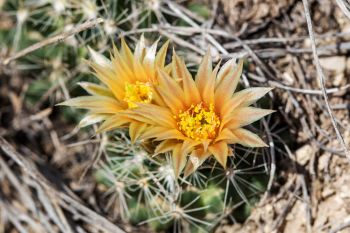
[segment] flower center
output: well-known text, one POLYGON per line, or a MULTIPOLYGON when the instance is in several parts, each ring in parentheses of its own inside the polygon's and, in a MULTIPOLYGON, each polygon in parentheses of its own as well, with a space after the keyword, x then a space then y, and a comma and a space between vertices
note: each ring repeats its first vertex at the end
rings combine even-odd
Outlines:
POLYGON ((214 107, 213 104, 210 104, 209 109, 200 103, 196 105, 192 105, 188 110, 179 113, 179 115, 174 118, 178 120, 177 124, 180 131, 185 135, 190 138, 198 141, 202 139, 211 139, 215 137, 217 129, 220 125, 220 120, 214 111, 214 107))
POLYGON ((141 82, 137 81, 135 84, 127 83, 125 85, 125 94, 124 99, 128 104, 129 108, 135 108, 138 106, 137 103, 151 103, 153 94, 151 85, 148 83, 141 82))

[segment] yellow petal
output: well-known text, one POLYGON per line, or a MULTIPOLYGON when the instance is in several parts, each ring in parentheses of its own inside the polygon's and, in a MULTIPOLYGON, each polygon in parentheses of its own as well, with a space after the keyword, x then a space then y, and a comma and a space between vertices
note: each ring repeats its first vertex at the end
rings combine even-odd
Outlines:
POLYGON ((204 151, 202 147, 201 149, 193 150, 186 165, 184 172, 184 176, 186 177, 193 173, 200 165, 202 165, 205 160, 211 155, 209 151, 204 151))
MULTIPOLYGON (((164 72, 166 72, 168 74, 170 74, 172 70, 172 63, 169 64, 163 67, 165 68, 163 68, 164 72)), ((158 75, 158 73, 160 72, 156 72, 157 77, 158 75)))
POLYGON ((167 53, 167 51, 169 43, 169 39, 168 42, 167 40, 159 50, 156 56, 155 63, 157 66, 158 67, 162 68, 165 66, 165 62, 167 53))
POLYGON ((117 128, 119 128, 124 125, 130 122, 130 119, 125 118, 118 115, 116 115, 114 116, 109 118, 105 120, 103 124, 97 129, 96 133, 100 133, 116 129, 117 128))
POLYGON ((267 147, 267 144, 264 142, 262 140, 259 136, 247 130, 241 128, 233 131, 233 134, 237 137, 238 141, 236 143, 240 144, 244 146, 251 147, 267 147))
POLYGON ((122 110, 123 109, 122 107, 115 99, 103 96, 85 96, 81 97, 78 97, 71 99, 57 105, 62 105, 80 108, 92 110, 95 113, 116 113, 122 110))
POLYGON ((147 118, 151 121, 147 121, 149 122, 152 121, 154 125, 157 125, 172 128, 176 128, 176 123, 170 111, 166 108, 157 106, 158 105, 150 104, 140 104, 139 107, 130 111, 130 117, 134 118, 133 117, 134 114, 138 114, 138 119, 140 119, 140 117, 147 118))
POLYGON ((229 60, 221 67, 221 68, 218 74, 216 81, 215 87, 217 88, 221 83, 230 73, 234 68, 236 64, 236 60, 237 59, 233 58, 229 60))
POLYGON ((146 115, 142 114, 138 112, 135 111, 137 110, 125 110, 118 114, 126 118, 129 118, 133 120, 146 123, 152 125, 157 125, 157 124, 154 120, 150 118, 146 115))
POLYGON ((235 67, 229 66, 229 71, 226 76, 222 77, 220 82, 217 86, 215 92, 215 104, 217 109, 221 109, 225 102, 227 102, 232 96, 237 86, 243 67, 243 60, 240 60, 238 64, 235 67))
POLYGON ((235 109, 239 107, 243 107, 251 105, 253 103, 259 99, 272 89, 273 88, 263 88, 257 87, 255 88, 251 88, 245 89, 236 93, 234 93, 233 97, 228 101, 225 103, 221 109, 221 116, 224 117, 229 114, 235 109))
POLYGON ((165 140, 161 142, 160 142, 158 146, 156 147, 155 151, 155 155, 162 153, 163 153, 173 150, 173 149, 177 143, 178 145, 179 143, 179 141, 177 140, 165 140))
POLYGON ((211 74, 212 74, 212 61, 210 53, 210 49, 208 49, 208 50, 203 58, 198 70, 195 80, 198 89, 203 100, 206 99, 210 99, 211 96, 214 91, 215 80, 211 74), (209 94, 209 98, 208 97, 209 94))
POLYGON ((201 100, 201 98, 199 92, 195 83, 184 62, 177 55, 174 49, 173 53, 172 64, 173 78, 180 80, 182 80, 183 85, 183 89, 185 104, 189 107, 193 104, 198 104, 201 100))
MULTIPOLYGON (((153 43, 153 45, 149 48, 147 50, 145 56, 143 60, 143 66, 147 68, 145 70, 149 78, 154 78, 155 76, 155 61, 157 48, 158 40, 157 41, 153 43)), ((155 82, 155 80, 152 80, 152 82, 155 82)))
POLYGON ((249 88, 241 91, 234 94, 233 98, 238 99, 243 99, 243 101, 237 107, 244 107, 248 106, 252 104, 262 97, 267 93, 273 89, 273 88, 256 87, 254 88, 249 88), (236 94, 238 96, 239 94, 239 97, 236 98, 236 94))
POLYGON ((163 71, 159 70, 160 73, 159 78, 159 87, 157 87, 157 89, 163 98, 165 102, 169 107, 174 114, 177 115, 178 111, 184 109, 184 105, 182 101, 182 99, 184 95, 184 93, 178 84, 167 74, 163 71))
POLYGON ((205 104, 206 103, 209 107, 209 105, 214 103, 215 91, 214 92, 215 86, 215 80, 217 76, 217 73, 220 67, 220 61, 216 66, 212 72, 210 76, 210 84, 207 85, 203 91, 202 98, 205 104))
POLYGON ((153 88, 152 97, 152 102, 159 106, 166 106, 166 105, 162 97, 156 88, 153 88))
POLYGON ((94 62, 99 65, 103 67, 106 67, 111 69, 113 68, 111 62, 111 61, 101 54, 97 52, 88 46, 88 51, 89 49, 90 56, 93 61, 94 62))
POLYGON ((111 97, 115 97, 111 91, 106 87, 92 83, 86 82, 79 82, 78 84, 85 90, 90 94, 93 95, 102 96, 111 97))
POLYGON ((129 64, 120 53, 117 47, 114 46, 114 43, 113 45, 113 57, 111 54, 111 58, 114 68, 115 75, 114 78, 116 77, 121 80, 122 86, 124 89, 124 83, 127 82, 134 82, 138 80, 138 77, 135 76, 135 62, 131 67, 129 64))
POLYGON ((186 159, 187 155, 186 152, 182 150, 182 146, 183 145, 179 144, 175 146, 172 153, 172 157, 174 172, 176 177, 178 177, 181 173, 186 163, 186 159))
POLYGON ((128 65, 129 67, 133 67, 133 55, 131 51, 124 38, 122 36, 121 41, 121 54, 125 61, 128 65))
POLYGON ((109 117, 113 115, 109 114, 88 114, 80 121, 78 127, 82 128, 93 124, 98 123, 105 120, 109 117))
POLYGON ((192 151, 194 147, 202 143, 200 141, 190 140, 192 139, 187 139, 183 142, 182 146, 182 150, 187 151, 185 152, 192 151))
POLYGON ((140 39, 136 45, 134 52, 134 59, 138 61, 138 62, 142 61, 145 54, 146 47, 145 44, 145 39, 143 33, 140 38, 140 39))
POLYGON ((118 78, 116 78, 116 74, 111 70, 98 65, 99 64, 93 63, 89 63, 91 67, 95 70, 96 74, 95 75, 101 82, 108 86, 108 87, 118 99, 122 99, 123 97, 122 93, 124 93, 124 81, 121 76, 118 76, 118 78))
POLYGON ((132 143, 136 143, 135 142, 146 129, 147 128, 147 124, 138 122, 131 122, 129 126, 129 132, 130 138, 132 143))
POLYGON ((208 149, 208 147, 212 140, 210 139, 203 139, 201 142, 205 151, 209 150, 208 149))
POLYGON ((276 112, 273 110, 263 109, 252 107, 241 107, 243 108, 238 108, 233 111, 230 115, 230 121, 223 127, 226 127, 230 129, 236 129, 250 124, 271 113, 276 112))
POLYGON ((212 153, 218 162, 225 168, 226 168, 227 159, 228 155, 228 147, 226 142, 220 141, 222 142, 219 142, 210 146, 209 146, 208 150, 212 153))
POLYGON ((237 142, 237 138, 235 134, 233 134, 231 130, 227 128, 224 128, 215 139, 215 143, 216 142, 222 141, 237 142))
POLYGON ((154 126, 156 127, 150 127, 139 137, 142 139, 147 139, 154 138, 155 141, 159 141, 163 140, 174 139, 182 140, 186 138, 177 130, 175 129, 169 129, 169 128, 154 126))
POLYGON ((137 61, 135 61, 134 64, 134 68, 133 72, 134 72, 135 81, 145 82, 145 83, 149 82, 153 83, 154 81, 153 76, 148 74, 147 72, 149 72, 148 69, 148 67, 143 66, 141 62, 137 61), (136 79, 137 77, 137 81, 136 79))

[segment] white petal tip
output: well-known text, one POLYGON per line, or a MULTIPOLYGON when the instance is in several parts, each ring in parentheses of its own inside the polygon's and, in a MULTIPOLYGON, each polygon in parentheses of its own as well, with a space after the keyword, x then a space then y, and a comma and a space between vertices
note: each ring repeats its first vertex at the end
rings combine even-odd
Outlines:
POLYGON ((111 67, 111 62, 104 56, 94 50, 90 47, 88 47, 89 53, 92 60, 94 62, 99 65, 103 67, 111 67))

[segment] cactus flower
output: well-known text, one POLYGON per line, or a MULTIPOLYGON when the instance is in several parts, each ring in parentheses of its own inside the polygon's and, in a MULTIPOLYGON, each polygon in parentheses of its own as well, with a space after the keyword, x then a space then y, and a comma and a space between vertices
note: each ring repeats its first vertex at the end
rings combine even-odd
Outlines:
MULTIPOLYGON (((152 103, 140 104, 138 108, 133 110, 133 119, 146 123, 151 126, 141 135, 140 139, 152 139, 160 142, 155 150, 156 154, 160 153, 171 152, 175 174, 178 176, 185 167, 185 176, 195 171, 211 154, 225 168, 228 156, 232 155, 230 144, 239 144, 249 147, 263 147, 268 146, 257 135, 243 128, 274 111, 249 106, 272 89, 270 88, 250 88, 234 93, 241 75, 244 61, 240 60, 237 65, 235 59, 228 60, 219 70, 219 63, 213 70, 211 57, 208 51, 202 60, 195 79, 193 79, 183 60, 178 57, 174 50, 171 66, 171 75, 159 68, 159 84, 156 88, 164 102, 163 106, 152 103)), ((125 114, 131 114, 130 109, 125 114)))
POLYGON ((81 121, 79 126, 82 127, 96 123, 103 122, 98 129, 98 132, 112 130, 125 125, 129 126, 131 138, 133 142, 142 132, 146 128, 146 124, 140 122, 127 116, 121 116, 117 113, 130 109, 136 109, 140 103, 162 104, 162 100, 155 90, 158 78, 158 74, 156 71, 158 68, 165 69, 165 59, 168 45, 168 41, 163 45, 157 53, 157 41, 149 49, 145 45, 143 35, 137 44, 133 53, 123 38, 121 41, 121 49, 119 50, 114 46, 112 55, 110 60, 98 53, 90 49, 90 53, 93 61, 89 62, 94 71, 96 76, 102 84, 100 85, 87 82, 80 83, 81 87, 87 91, 90 95, 70 99, 60 104, 89 110, 88 114, 81 121))

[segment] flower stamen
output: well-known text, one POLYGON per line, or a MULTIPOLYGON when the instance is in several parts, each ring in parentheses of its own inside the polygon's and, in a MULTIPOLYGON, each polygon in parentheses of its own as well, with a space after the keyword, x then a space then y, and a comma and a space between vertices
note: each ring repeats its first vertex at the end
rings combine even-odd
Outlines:
POLYGON ((131 108, 135 108, 138 106, 137 103, 150 103, 152 100, 153 94, 151 84, 138 81, 134 84, 128 83, 125 83, 125 92, 124 101, 128 102, 128 107, 131 108))
POLYGON ((220 121, 219 117, 215 113, 213 104, 210 104, 209 109, 201 103, 197 104, 198 105, 193 105, 187 110, 183 112, 182 111, 174 118, 178 120, 177 124, 179 129, 182 133, 188 137, 197 141, 204 139, 211 139, 216 137, 217 130, 220 125, 220 121))

